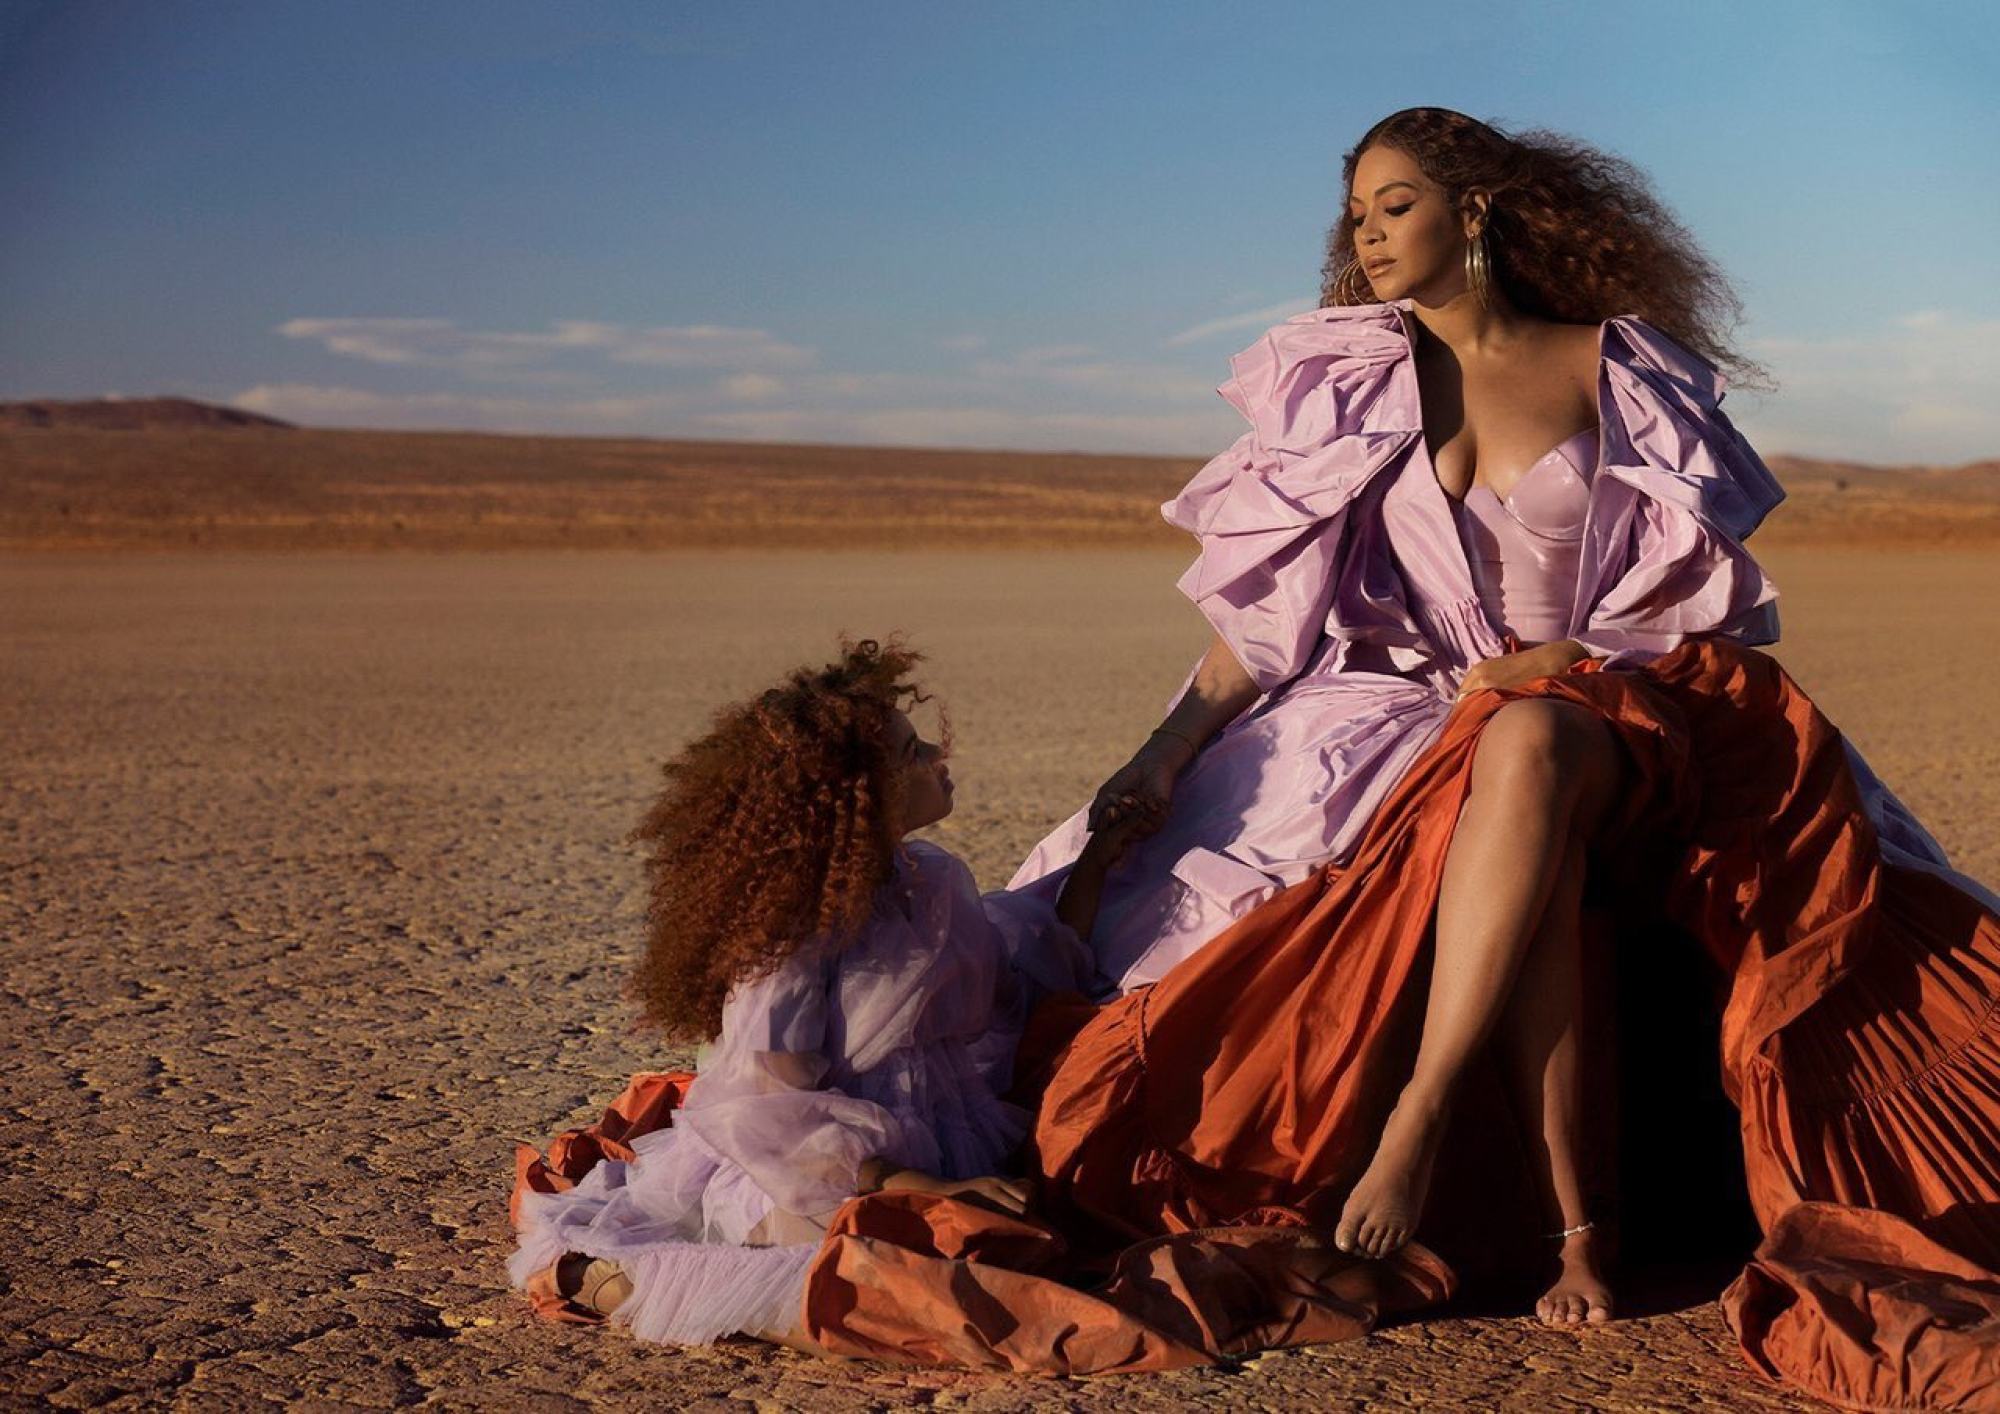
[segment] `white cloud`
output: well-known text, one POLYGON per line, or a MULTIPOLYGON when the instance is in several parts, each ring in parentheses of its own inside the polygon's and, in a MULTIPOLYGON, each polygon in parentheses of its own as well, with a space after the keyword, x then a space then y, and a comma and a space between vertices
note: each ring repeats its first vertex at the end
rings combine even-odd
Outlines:
POLYGON ((230 401, 245 409, 313 426, 620 436, 642 436, 1187 455, 1212 453, 1240 431, 1240 419, 1216 398, 1175 411, 1065 412, 937 402, 864 407, 830 405, 719 409, 712 393, 692 391, 565 400, 450 393, 393 393, 311 384, 262 384, 245 390, 230 401))
POLYGON ((1168 347, 1182 347, 1221 333, 1245 330, 1261 331, 1295 314, 1307 312, 1313 306, 1311 302, 1287 301, 1250 311, 1209 320, 1180 331, 1165 340, 1168 347))
POLYGON ((542 332, 466 330, 449 319, 388 317, 294 318, 276 326, 288 338, 316 341, 330 352, 384 365, 443 368, 474 376, 510 369, 533 368, 564 357, 591 356, 616 364, 687 368, 750 370, 794 369, 812 365, 813 351, 777 338, 765 330, 712 325, 634 327, 586 320, 557 320, 542 332))
POLYGON ((1011 365, 1026 368, 1038 367, 1075 360, 1091 354, 1094 350, 1092 345, 1071 343, 1030 346, 1015 353, 1008 361, 1011 365))
MULTIPOLYGON (((418 384, 407 391, 379 391, 301 381, 259 384, 234 399, 243 408, 314 425, 1080 450, 1212 455, 1240 433, 1241 421, 1214 392, 1227 367, 1189 371, 1205 354, 1153 361, 1113 357, 1086 343, 1051 343, 1004 353, 965 347, 974 356, 914 371, 817 368, 798 364, 811 353, 764 331, 707 326, 642 329, 588 321, 560 321, 541 333, 467 333, 445 319, 292 321, 286 331, 384 367, 384 377, 418 384), (604 389, 612 363, 708 373, 702 380, 665 374, 637 391, 604 389), (433 391, 420 383, 430 368, 479 373, 481 391, 433 391), (557 370, 544 362, 588 354, 601 361, 557 370)), ((2000 453, 2000 320, 1925 308, 1856 334, 1810 339, 1778 335, 1748 340, 1749 351, 1769 365, 1782 386, 1772 397, 1733 390, 1728 410, 1761 451, 1885 463, 1955 464, 2000 453)), ((1295 307, 1276 306, 1185 330, 1178 340, 1230 327, 1266 326, 1295 307)))
POLYGON ((1780 389, 1760 399, 1745 393, 1741 410, 1733 393, 1726 406, 1760 450, 1877 463, 1955 464, 2000 454, 2000 320, 1940 310, 1911 311, 1874 331, 1834 338, 1807 339, 1780 335, 1745 340, 1750 353, 1770 367, 1780 389))
POLYGON ((732 375, 719 381, 717 390, 724 396, 733 400, 747 402, 767 402, 785 392, 785 386, 781 381, 766 374, 753 371, 732 375))
POLYGON ((1186 404, 1215 399, 1216 380, 1190 375, 1184 368, 1162 364, 1086 358, 1094 350, 1088 345, 1051 345, 1025 349, 1009 357, 974 362, 969 370, 979 378, 1017 384, 1034 384, 1076 390, 1096 397, 1155 403, 1186 404))
POLYGON ((938 347, 951 352, 975 352, 985 347, 987 342, 985 336, 977 334, 961 334, 937 339, 938 347))
POLYGON ((898 407, 846 412, 816 412, 800 410, 741 411, 709 414, 697 419, 701 427, 719 435, 750 440, 855 443, 867 445, 945 447, 1173 455, 1196 455, 1227 445, 1238 419, 1224 408, 1221 415, 1193 411, 1175 414, 1081 413, 1022 413, 987 407, 898 407))
POLYGON ((236 395, 230 403, 244 409, 313 426, 381 429, 448 430, 597 435, 655 433, 675 416, 706 404, 687 392, 573 399, 523 398, 460 393, 400 393, 311 384, 259 384, 236 395))

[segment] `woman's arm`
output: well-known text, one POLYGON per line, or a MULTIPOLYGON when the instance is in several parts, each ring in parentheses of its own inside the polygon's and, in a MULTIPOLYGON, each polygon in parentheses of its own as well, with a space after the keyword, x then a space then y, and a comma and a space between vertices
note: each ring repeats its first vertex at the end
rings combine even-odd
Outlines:
POLYGON ((1205 743, 1259 697, 1262 692, 1219 633, 1212 641, 1182 697, 1125 766, 1104 783, 1093 800, 1087 819, 1093 833, 1128 815, 1136 814, 1142 822, 1140 833, 1151 833, 1164 819, 1175 777, 1191 762, 1205 743))
POLYGON ((1262 693, 1221 635, 1215 635, 1186 691, 1161 724, 1162 730, 1191 737, 1198 748, 1225 726, 1262 693))

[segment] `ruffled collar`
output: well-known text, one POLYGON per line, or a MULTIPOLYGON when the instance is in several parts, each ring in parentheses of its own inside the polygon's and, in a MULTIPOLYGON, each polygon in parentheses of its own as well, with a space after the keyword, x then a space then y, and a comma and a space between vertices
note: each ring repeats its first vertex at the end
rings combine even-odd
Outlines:
MULTIPOLYGON (((1214 619, 1258 605, 1266 621, 1245 665, 1266 689, 1297 670, 1323 632, 1337 638, 1372 639, 1418 655, 1433 634, 1414 621, 1392 579, 1365 565, 1348 600, 1332 597, 1331 582, 1343 573, 1343 544, 1380 543, 1384 495, 1351 533, 1331 530, 1376 482, 1393 487, 1393 472, 1421 460, 1421 474, 1435 478, 1425 451, 1412 300, 1308 310, 1274 325, 1230 360, 1232 377, 1217 390, 1250 424, 1235 443, 1204 466, 1161 511, 1169 523, 1195 534, 1202 550, 1178 586, 1214 619)), ((1784 493, 1718 407, 1727 380, 1712 365, 1639 317, 1619 314, 1598 323, 1598 454, 1582 536, 1594 593, 1615 570, 1641 500, 1667 503, 1733 540, 1743 540, 1784 493)), ((1473 593, 1460 546, 1457 562, 1432 556, 1449 580, 1420 587, 1418 599, 1462 600, 1473 593)), ((1442 529, 1457 540, 1441 487, 1413 533, 1442 529)))
MULTIPOLYGON (((1325 520, 1423 433, 1423 411, 1415 366, 1417 330, 1412 300, 1311 309, 1276 324, 1229 360, 1233 376, 1216 390, 1249 422, 1249 432, 1195 476, 1178 497, 1161 507, 1168 522, 1201 536, 1292 531, 1325 520)), ((1662 412, 1697 435, 1713 435, 1727 379, 1717 368, 1638 316, 1616 315, 1599 322, 1598 333, 1600 464, 1614 470, 1663 471, 1625 421, 1649 422, 1662 412)), ((1784 494, 1768 476, 1700 507, 1733 535, 1744 536, 1784 494)), ((1210 593, 1238 568, 1239 557, 1223 556, 1201 580, 1210 593)))
MULTIPOLYGON (((1258 365, 1273 353, 1289 364, 1338 347, 1345 357, 1370 365, 1395 363, 1414 358, 1418 334, 1414 300, 1406 297, 1386 302, 1318 308, 1288 317, 1230 360, 1236 377, 1217 391, 1256 422, 1242 400, 1262 381, 1257 375, 1258 365)), ((1637 315, 1615 315, 1598 322, 1598 360, 1644 367, 1699 404, 1712 408, 1721 401, 1729 379, 1713 365, 1637 315)), ((1422 429, 1421 408, 1398 399, 1382 409, 1384 415, 1401 414, 1407 425, 1402 430, 1422 429)))

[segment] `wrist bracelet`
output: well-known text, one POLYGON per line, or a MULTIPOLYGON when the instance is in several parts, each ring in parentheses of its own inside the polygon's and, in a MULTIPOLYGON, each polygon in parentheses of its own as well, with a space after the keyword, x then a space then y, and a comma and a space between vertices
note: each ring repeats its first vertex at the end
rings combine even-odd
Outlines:
POLYGON ((1176 737, 1188 744, 1193 752, 1198 755, 1202 746, 1190 735, 1177 729, 1162 726, 1154 729, 1153 735, 1167 735, 1176 737))

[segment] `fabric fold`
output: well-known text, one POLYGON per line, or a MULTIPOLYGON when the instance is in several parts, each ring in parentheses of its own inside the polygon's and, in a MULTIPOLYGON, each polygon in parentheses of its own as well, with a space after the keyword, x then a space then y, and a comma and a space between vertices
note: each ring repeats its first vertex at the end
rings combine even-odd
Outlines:
POLYGON ((1598 388, 1600 452, 1586 516, 1570 632, 1592 655, 1617 668, 1643 662, 1695 637, 1722 637, 1751 646, 1777 641, 1777 588, 1742 544, 1785 495, 1778 482, 1721 408, 1726 377, 1640 319, 1618 316, 1602 325, 1598 388))
POLYGON ((1420 436, 1421 418, 1394 374, 1408 347, 1397 310, 1387 305, 1314 310, 1283 322, 1232 359, 1233 378, 1217 389, 1252 425, 1231 447, 1209 462, 1162 511, 1166 521, 1197 536, 1200 554, 1179 583, 1267 693, 1299 673, 1322 638, 1347 509, 1358 494, 1420 436))
MULTIPOLYGON (((1755 1368, 1852 1408, 1981 1409, 1994 1391, 2000 1242, 2000 917, 1939 873, 1885 862, 1842 737, 1771 657, 1721 638, 1681 646, 1635 672, 1606 672, 1600 663, 1467 698, 1380 808, 1346 868, 1322 870, 1271 897, 1159 980, 1081 1015, 1072 1002, 1047 1027, 1056 1053, 1031 1067, 1042 1087, 1033 1143, 1041 1215, 1075 1248, 1065 1265, 1003 1287, 955 1265, 917 1228, 906 1251, 881 1227, 866 1250, 892 1297, 873 1303, 865 1282, 842 1279, 840 1302, 814 1315, 819 1338, 841 1353, 924 1352, 985 1367, 1081 1371, 1057 1333, 1073 1328, 1066 1291, 1088 1272, 1133 1270, 1151 1249, 1274 1225, 1324 1235, 1368 1160, 1420 1040, 1437 888, 1482 729, 1511 700, 1552 697, 1596 713, 1622 742, 1634 776, 1627 804, 1597 841, 1618 885, 1590 932, 1607 949, 1669 942, 1704 951, 1729 988, 1721 1013, 1647 1018, 1683 1040, 1714 1024, 1750 1203, 1766 1240, 1724 1303, 1755 1368)), ((1472 1104, 1455 1113, 1417 1240, 1448 1278, 1463 1259, 1491 1272, 1531 1270, 1541 1248, 1518 1135, 1472 1104)), ((1194 1350, 1217 1347, 1197 1313, 1149 1315, 1144 1326, 1194 1350)), ((829 1242, 814 1271, 852 1272, 856 1254, 829 1242)), ((1144 1362, 1128 1340, 1103 1358, 1144 1362)), ((1681 1183, 1704 1186, 1725 1170, 1687 1172, 1681 1183)), ((1257 1339, 1290 1340, 1282 1326, 1264 1326, 1257 1339)))
POLYGON ((1338 1252, 1325 1237, 1292 1224, 1245 1226, 1170 1235, 1127 1247, 1088 1289, 1073 1283, 1070 1245, 1050 1226, 951 1198, 892 1192, 857 1199, 838 1214, 809 1275, 804 1301, 804 1329, 813 1340, 838 1353, 903 1363, 1039 1374, 1094 1375, 1175 1369, 1224 1361, 1268 1349, 1357 1338, 1388 1317, 1447 1300, 1454 1290, 1451 1272, 1434 1254, 1414 1243, 1388 1260, 1370 1261, 1338 1252))

